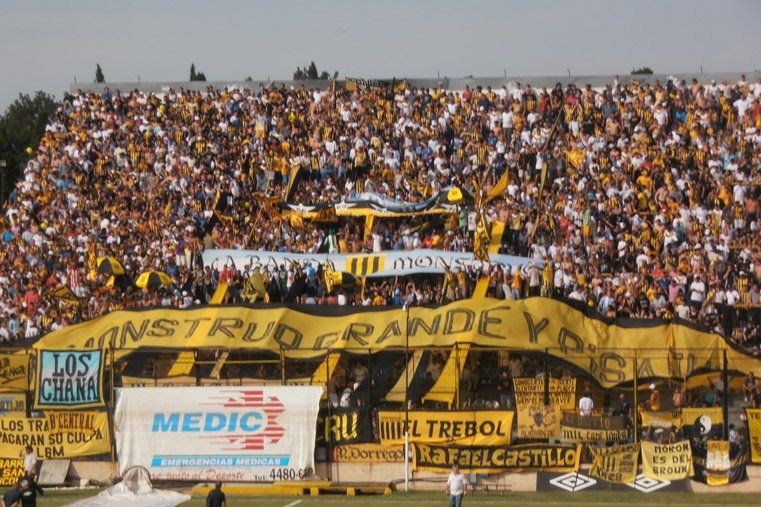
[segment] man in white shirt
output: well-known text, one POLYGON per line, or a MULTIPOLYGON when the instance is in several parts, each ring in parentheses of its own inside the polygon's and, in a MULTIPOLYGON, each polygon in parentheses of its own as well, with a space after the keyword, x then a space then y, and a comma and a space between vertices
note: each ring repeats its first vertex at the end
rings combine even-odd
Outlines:
POLYGON ((462 503, 462 499, 467 490, 467 480, 464 475, 459 472, 459 467, 456 463, 452 469, 452 471, 448 477, 446 484, 446 491, 450 499, 450 507, 461 507, 462 503))
POLYGON ((585 392, 581 399, 579 401, 579 407, 580 415, 585 416, 591 416, 593 412, 594 407, 594 403, 589 393, 585 392))
POLYGON ((23 454, 24 464, 24 471, 26 476, 35 476, 37 467, 37 459, 34 452, 33 448, 27 445, 23 454))

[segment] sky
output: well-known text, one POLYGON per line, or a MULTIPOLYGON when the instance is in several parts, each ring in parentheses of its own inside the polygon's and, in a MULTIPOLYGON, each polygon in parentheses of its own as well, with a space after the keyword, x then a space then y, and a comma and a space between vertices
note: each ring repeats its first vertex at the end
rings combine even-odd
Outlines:
POLYGON ((314 60, 319 70, 338 71, 340 77, 425 77, 502 76, 506 68, 508 76, 566 75, 568 69, 575 75, 629 73, 633 67, 649 66, 659 73, 698 72, 702 64, 704 72, 752 71, 761 68, 761 2, 754 0, 570 0, 442 0, 438 1, 410 0, 369 1, 361 0, 233 0, 181 1, 147 0, 111 1, 70 0, 64 1, 0 0, 0 112, 20 94, 41 89, 60 97, 72 81, 93 81, 96 63, 100 63, 108 81, 186 81, 191 62, 211 80, 290 79, 295 69, 314 60))

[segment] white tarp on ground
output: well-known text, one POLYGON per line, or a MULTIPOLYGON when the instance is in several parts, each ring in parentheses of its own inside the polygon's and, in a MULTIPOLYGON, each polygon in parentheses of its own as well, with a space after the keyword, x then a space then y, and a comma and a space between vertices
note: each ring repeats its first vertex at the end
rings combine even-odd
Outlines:
POLYGON ((267 387, 197 387, 125 388, 117 389, 117 403, 114 418, 118 459, 120 472, 134 466, 146 467, 153 479, 200 481, 253 481, 298 480, 311 475, 313 468, 316 424, 322 387, 299 386, 267 387))
MULTIPOLYGON (((309 254, 227 249, 210 249, 203 253, 204 266, 219 267, 233 263, 238 271, 244 271, 248 268, 284 266, 288 269, 293 261, 303 266, 309 263, 325 264, 329 260, 336 271, 345 271, 359 276, 376 277, 390 277, 417 274, 445 274, 445 267, 453 271, 460 269, 484 269, 487 263, 476 259, 472 253, 424 249, 392 251, 384 251, 372 254, 309 254)), ((502 254, 489 254, 489 264, 525 269, 530 261, 542 268, 543 264, 541 260, 502 254)))
POLYGON ((157 490, 152 488, 147 472, 138 467, 126 471, 122 481, 92 497, 71 503, 69 507, 128 507, 139 505, 146 507, 173 507, 191 499, 190 495, 168 490, 157 490))

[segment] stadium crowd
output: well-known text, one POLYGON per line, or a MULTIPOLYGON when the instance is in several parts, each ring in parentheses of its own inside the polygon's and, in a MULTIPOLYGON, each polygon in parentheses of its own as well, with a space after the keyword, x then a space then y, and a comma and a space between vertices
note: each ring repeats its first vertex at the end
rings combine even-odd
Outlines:
POLYGON ((0 341, 32 338, 68 324, 125 307, 162 306, 186 307, 208 303, 219 281, 230 283, 226 302, 242 302, 249 275, 227 266, 203 267, 200 253, 213 247, 295 252, 366 252, 422 248, 473 251, 472 206, 462 206, 455 214, 379 219, 365 232, 365 218, 349 217, 324 226, 282 216, 282 201, 304 206, 337 203, 356 191, 380 194, 398 201, 418 203, 455 185, 472 195, 499 194, 482 207, 488 223, 506 223, 500 252, 537 259, 523 270, 463 270, 440 276, 414 276, 377 280, 328 292, 319 266, 285 266, 261 271, 271 300, 317 304, 392 305, 438 303, 470 296, 481 276, 489 276, 489 296, 511 299, 542 295, 575 300, 610 317, 678 317, 702 323, 758 354, 761 259, 759 236, 761 85, 743 79, 735 83, 615 81, 602 89, 570 86, 539 89, 521 85, 453 91, 410 87, 312 90, 270 84, 254 90, 167 91, 161 94, 112 91, 67 94, 4 206, 0 275, 0 341), (173 282, 162 289, 139 289, 133 284, 139 274, 150 269, 167 273, 173 282), (126 274, 114 276, 92 264, 104 256, 121 262, 126 274))

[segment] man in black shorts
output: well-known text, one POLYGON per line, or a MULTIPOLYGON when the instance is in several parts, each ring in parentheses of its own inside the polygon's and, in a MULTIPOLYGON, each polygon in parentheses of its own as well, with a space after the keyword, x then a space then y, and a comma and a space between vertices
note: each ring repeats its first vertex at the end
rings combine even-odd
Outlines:
POLYGON ((210 491, 207 496, 206 503, 206 507, 226 507, 226 499, 225 494, 221 491, 222 484, 221 480, 215 483, 215 488, 210 491))

